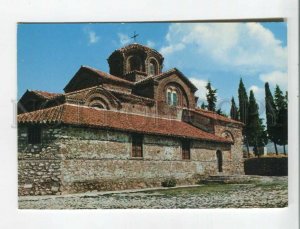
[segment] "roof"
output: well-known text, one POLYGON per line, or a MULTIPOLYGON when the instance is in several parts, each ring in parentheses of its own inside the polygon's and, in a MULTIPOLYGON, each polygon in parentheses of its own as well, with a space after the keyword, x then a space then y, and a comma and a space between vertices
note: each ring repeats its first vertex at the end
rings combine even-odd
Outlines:
POLYGON ((149 51, 154 53, 159 56, 161 57, 159 58, 163 58, 163 56, 156 50, 146 46, 136 43, 132 43, 114 51, 110 56, 112 56, 114 53, 119 52, 123 53, 129 51, 127 50, 135 49, 139 49, 144 51, 147 52, 149 51))
MULTIPOLYGON (((133 83, 127 80, 121 78, 99 70, 88 66, 81 66, 80 68, 73 77, 68 83, 65 87, 64 90, 66 92, 70 92, 74 90, 72 88, 74 83, 78 83, 78 81, 80 81, 85 80, 87 76, 83 77, 81 73, 84 72, 88 72, 93 73, 88 75, 88 77, 90 77, 93 79, 97 79, 97 80, 96 84, 99 85, 101 81, 101 80, 119 83, 120 84, 129 86, 133 85, 133 83)), ((97 85, 92 85, 95 86, 97 85)))
POLYGON ((145 84, 152 81, 156 79, 159 79, 168 76, 173 73, 177 73, 181 78, 184 82, 185 82, 195 91, 199 90, 198 89, 183 73, 176 68, 173 68, 165 72, 161 73, 160 74, 148 77, 147 78, 142 80, 135 83, 135 85, 140 85, 145 84))
POLYGON ((78 126, 85 126, 103 128, 132 132, 150 134, 169 136, 184 138, 197 139, 216 142, 227 143, 232 143, 231 141, 214 135, 201 130, 185 122, 172 119, 166 119, 154 117, 132 114, 106 110, 101 110, 96 108, 64 104, 58 106, 21 114, 17 116, 18 123, 41 123, 39 124, 48 123, 57 123, 68 124, 78 126))
POLYGON ((232 119, 216 113, 215 112, 202 109, 196 108, 194 111, 197 113, 202 115, 203 116, 216 120, 225 122, 238 124, 243 125, 245 125, 242 122, 238 121, 232 119))
POLYGON ((44 91, 36 90, 29 90, 27 91, 35 94, 40 97, 47 99, 51 99, 57 96, 61 96, 63 94, 59 93, 53 93, 44 91))
POLYGON ((99 70, 88 66, 82 66, 81 68, 90 70, 94 72, 99 76, 103 78, 109 79, 111 80, 120 82, 129 84, 133 84, 132 82, 110 74, 99 70))

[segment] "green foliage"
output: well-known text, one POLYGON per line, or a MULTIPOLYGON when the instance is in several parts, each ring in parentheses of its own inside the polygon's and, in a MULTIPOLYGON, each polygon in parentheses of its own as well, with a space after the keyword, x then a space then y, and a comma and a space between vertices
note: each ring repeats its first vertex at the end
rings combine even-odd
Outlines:
POLYGON ((274 96, 275 98, 275 104, 278 111, 283 108, 286 108, 286 99, 284 95, 283 97, 283 93, 278 85, 276 85, 274 96))
POLYGON ((228 116, 224 113, 223 112, 220 108, 216 111, 216 113, 225 117, 226 117, 228 116))
POLYGON ((265 132, 265 127, 262 123, 262 119, 259 118, 258 106, 255 99, 253 91, 251 89, 250 94, 249 100, 248 115, 248 122, 246 135, 250 146, 261 147, 266 145, 268 140, 267 137, 266 130, 265 132))
POLYGON ((207 109, 211 111, 215 111, 216 109, 216 104, 217 100, 216 95, 217 90, 216 89, 212 89, 211 84, 209 81, 206 86, 207 92, 206 96, 207 100, 207 109))
POLYGON ((173 177, 167 179, 163 181, 162 181, 161 185, 164 187, 175 187, 176 185, 176 179, 173 177))
POLYGON ((204 102, 202 102, 201 107, 201 109, 206 109, 206 104, 205 106, 204 102))
MULTIPOLYGON (((244 85, 242 79, 240 79, 239 87, 238 91, 239 107, 239 113, 240 121, 247 125, 248 112, 248 108, 249 104, 247 93, 244 85)), ((246 125, 244 128, 245 132, 247 128, 247 126, 246 125)))
MULTIPOLYGON (((272 94, 270 90, 268 82, 266 83, 265 84, 265 100, 266 118, 267 128, 268 138, 273 142, 276 144, 277 144, 276 128, 277 128, 277 111, 272 94)), ((276 147, 276 154, 278 154, 277 149, 276 147)))
POLYGON ((235 102, 234 98, 233 96, 231 100, 231 104, 230 115, 231 119, 236 120, 238 120, 238 109, 235 102))
POLYGON ((277 144, 282 145, 284 146, 284 150, 285 150, 285 145, 288 144, 288 95, 287 91, 284 97, 283 93, 278 85, 276 85, 274 96, 274 98, 277 114, 276 125, 274 134, 276 139, 275 140, 277 144))

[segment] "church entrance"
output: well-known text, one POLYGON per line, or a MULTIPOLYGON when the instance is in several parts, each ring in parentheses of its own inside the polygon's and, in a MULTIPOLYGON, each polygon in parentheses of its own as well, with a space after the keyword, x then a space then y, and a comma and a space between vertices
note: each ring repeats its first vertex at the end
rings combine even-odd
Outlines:
POLYGON ((218 168, 218 172, 223 172, 222 165, 223 161, 222 160, 222 152, 219 150, 217 150, 216 154, 217 158, 218 168))

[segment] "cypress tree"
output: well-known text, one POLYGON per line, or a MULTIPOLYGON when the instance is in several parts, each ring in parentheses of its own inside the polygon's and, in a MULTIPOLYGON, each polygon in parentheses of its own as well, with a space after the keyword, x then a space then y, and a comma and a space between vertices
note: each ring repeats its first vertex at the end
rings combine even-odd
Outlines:
POLYGON ((276 134, 277 122, 277 111, 272 94, 270 90, 268 82, 266 82, 265 85, 265 105, 266 113, 267 129, 268 137, 274 144, 276 155, 278 155, 277 144, 277 140, 278 138, 276 134))
POLYGON ((210 81, 209 81, 206 86, 207 92, 206 96, 207 100, 207 109, 210 111, 215 111, 216 109, 216 101, 217 103, 216 92, 217 90, 216 89, 212 89, 210 81))
POLYGON ((239 108, 239 113, 240 121, 244 123, 245 125, 247 124, 247 120, 248 114, 247 115, 249 103, 247 93, 245 87, 243 83, 242 79, 241 77, 238 90, 239 108))
POLYGON ((234 97, 233 96, 231 100, 231 104, 230 115, 231 119, 236 120, 238 120, 238 109, 235 103, 234 97))
POLYGON ((276 85, 274 96, 275 104, 277 111, 277 117, 278 115, 277 123, 276 134, 278 138, 277 140, 279 145, 283 145, 284 150, 284 154, 286 154, 285 147, 285 146, 288 142, 288 119, 287 95, 287 91, 285 96, 283 96, 283 93, 278 85, 276 85))
POLYGON ((247 93, 241 77, 238 90, 239 108, 239 115, 240 121, 244 123, 245 125, 243 129, 244 143, 246 145, 247 149, 248 156, 249 158, 249 146, 247 132, 248 134, 247 127, 248 119, 247 121, 248 115, 248 109, 249 103, 247 93))
POLYGON ((223 112, 220 107, 216 112, 216 113, 225 117, 226 117, 228 116, 224 113, 223 112))
POLYGON ((202 102, 201 107, 201 109, 205 109, 206 107, 207 106, 203 103, 205 102, 202 102))
MULTIPOLYGON (((253 92, 251 89, 249 98, 248 117, 248 123, 247 132, 248 142, 250 146, 254 146, 257 150, 259 146, 260 147, 264 147, 267 142, 267 135, 265 131, 264 126, 262 123, 262 119, 259 118, 258 105, 257 105, 255 97, 253 92)), ((257 156, 261 154, 260 153, 259 150, 257 156)))

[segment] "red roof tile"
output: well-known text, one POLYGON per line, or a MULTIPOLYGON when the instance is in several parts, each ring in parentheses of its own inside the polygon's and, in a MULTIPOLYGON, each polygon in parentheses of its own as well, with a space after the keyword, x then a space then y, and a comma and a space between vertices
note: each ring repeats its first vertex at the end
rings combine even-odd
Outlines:
POLYGON ((116 76, 110 74, 99 70, 88 66, 82 66, 82 68, 85 68, 96 73, 99 76, 103 78, 110 79, 108 80, 116 81, 128 84, 133 85, 133 83, 129 81, 116 76))
POLYGON ((44 91, 36 90, 30 90, 30 92, 32 92, 41 97, 42 97, 46 99, 51 99, 57 96, 63 95, 60 93, 53 93, 44 91))
POLYGON ((234 123, 242 125, 245 125, 241 122, 237 121, 230 118, 228 118, 222 115, 220 115, 212 111, 205 110, 197 108, 194 110, 197 114, 198 113, 204 116, 212 119, 221 121, 225 122, 234 123))
POLYGON ((220 137, 219 137, 201 130, 182 121, 176 120, 145 116, 125 113, 105 110, 101 110, 96 108, 65 104, 59 106, 31 112, 18 115, 18 123, 60 123, 83 126, 87 126, 113 129, 117 130, 141 133, 161 135, 204 140, 216 142, 230 143, 232 142, 220 137))

